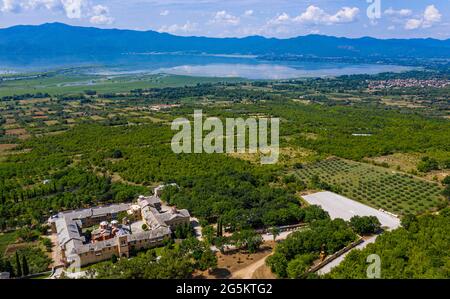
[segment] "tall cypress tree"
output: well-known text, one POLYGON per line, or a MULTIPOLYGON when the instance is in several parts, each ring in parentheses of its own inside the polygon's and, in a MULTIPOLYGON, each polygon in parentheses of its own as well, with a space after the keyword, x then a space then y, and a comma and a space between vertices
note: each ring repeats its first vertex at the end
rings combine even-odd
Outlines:
POLYGON ((14 269, 13 268, 9 260, 6 260, 4 264, 4 269, 5 271, 10 273, 10 277, 15 277, 14 269))
POLYGON ((24 276, 28 276, 29 274, 29 268, 27 260, 25 256, 22 256, 22 269, 23 269, 22 271, 24 276))
POLYGON ((222 232, 223 227, 221 218, 218 219, 217 228, 217 236, 220 237, 223 235, 223 230, 222 232))
POLYGON ((15 253, 16 269, 16 275, 17 277, 21 277, 23 276, 22 273, 22 269, 21 265, 17 251, 15 253))

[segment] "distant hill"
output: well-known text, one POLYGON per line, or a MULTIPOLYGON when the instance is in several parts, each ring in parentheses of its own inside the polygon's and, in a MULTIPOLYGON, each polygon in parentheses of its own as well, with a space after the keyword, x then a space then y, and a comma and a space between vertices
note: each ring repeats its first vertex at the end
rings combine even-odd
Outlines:
POLYGON ((450 40, 422 39, 392 39, 384 40, 367 37, 354 39, 315 35, 302 36, 286 39, 266 38, 258 36, 252 36, 244 38, 225 38, 183 37, 152 31, 140 31, 109 29, 102 29, 87 27, 77 27, 59 23, 49 23, 36 26, 21 25, 0 30, 0 56, 72 56, 76 57, 115 54, 131 52, 180 52, 222 54, 282 55, 300 55, 320 57, 397 58, 450 58, 450 40))

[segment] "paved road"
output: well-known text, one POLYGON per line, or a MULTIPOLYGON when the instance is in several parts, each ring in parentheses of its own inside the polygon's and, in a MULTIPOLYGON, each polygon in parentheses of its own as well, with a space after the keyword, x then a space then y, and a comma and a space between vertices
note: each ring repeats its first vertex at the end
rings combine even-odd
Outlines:
POLYGON ((348 251, 329 263, 319 270, 316 272, 320 275, 326 274, 330 272, 333 268, 339 265, 352 250, 357 249, 361 250, 371 243, 374 243, 377 237, 378 236, 374 236, 369 239, 366 240, 362 243, 353 248, 353 249, 348 251))
POLYGON ((200 241, 203 241, 202 228, 203 227, 199 224, 199 220, 197 218, 193 217, 191 217, 190 220, 190 222, 193 227, 195 234, 196 238, 200 241))
MULTIPOLYGON (((298 229, 294 230, 281 232, 276 238, 276 241, 284 240, 285 239, 291 234, 294 232, 309 228, 307 226, 303 226, 298 229)), ((263 235, 262 233, 262 237, 264 241, 264 242, 271 241, 273 241, 273 235, 269 233, 264 233, 263 235)))

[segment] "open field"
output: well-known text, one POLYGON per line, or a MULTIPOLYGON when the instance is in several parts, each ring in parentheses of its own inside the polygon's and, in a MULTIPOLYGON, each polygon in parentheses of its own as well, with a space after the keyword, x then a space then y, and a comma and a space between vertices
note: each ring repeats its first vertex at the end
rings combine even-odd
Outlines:
POLYGON ((81 93, 87 89, 96 91, 109 93, 114 92, 127 92, 133 89, 148 88, 178 87, 195 85, 199 83, 214 83, 226 81, 231 82, 246 81, 238 78, 195 77, 172 75, 151 75, 147 74, 129 75, 104 76, 100 75, 92 75, 84 74, 78 70, 68 70, 74 72, 69 75, 61 71, 51 72, 42 77, 18 80, 5 81, 0 87, 0 97, 32 93, 47 93, 52 95, 57 94, 66 94, 81 93))
POLYGON ((417 169, 417 165, 422 157, 424 156, 423 154, 413 153, 407 153, 409 154, 401 153, 395 153, 395 154, 383 156, 367 159, 368 161, 373 162, 380 165, 385 165, 402 171, 407 172, 413 171, 417 169))
POLYGON ((377 208, 382 208, 397 214, 416 213, 420 213, 440 207, 443 203, 443 199, 440 194, 442 189, 438 184, 419 179, 409 175, 375 166, 336 158, 334 158, 306 165, 295 173, 303 180, 309 180, 314 176, 318 176, 320 180, 338 189, 342 195, 377 208))

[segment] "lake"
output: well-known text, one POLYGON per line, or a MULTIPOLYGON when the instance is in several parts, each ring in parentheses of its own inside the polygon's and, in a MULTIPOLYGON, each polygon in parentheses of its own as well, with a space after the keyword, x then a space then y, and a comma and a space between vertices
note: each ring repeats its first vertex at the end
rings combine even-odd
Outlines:
POLYGON ((369 64, 358 64, 323 62, 269 61, 261 60, 256 57, 240 55, 221 55, 170 53, 126 53, 128 54, 115 55, 104 57, 87 57, 83 59, 68 57, 60 57, 36 59, 17 58, 11 59, 0 58, 0 69, 2 73, 40 71, 45 71, 58 68, 71 67, 83 67, 82 71, 89 74, 108 75, 157 74, 161 73, 179 75, 215 77, 239 77, 249 79, 286 79, 306 77, 319 77, 361 74, 375 74, 385 72, 401 72, 413 69, 409 67, 393 65, 369 64))

